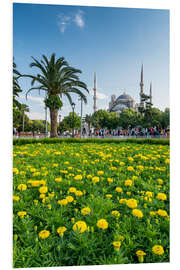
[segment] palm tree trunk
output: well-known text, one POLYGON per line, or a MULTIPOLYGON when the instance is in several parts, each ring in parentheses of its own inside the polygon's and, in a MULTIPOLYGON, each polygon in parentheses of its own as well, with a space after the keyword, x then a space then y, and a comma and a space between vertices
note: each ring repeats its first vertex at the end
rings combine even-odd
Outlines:
POLYGON ((51 132, 50 136, 51 138, 58 137, 57 130, 57 123, 58 109, 50 109, 50 113, 51 125, 51 132))

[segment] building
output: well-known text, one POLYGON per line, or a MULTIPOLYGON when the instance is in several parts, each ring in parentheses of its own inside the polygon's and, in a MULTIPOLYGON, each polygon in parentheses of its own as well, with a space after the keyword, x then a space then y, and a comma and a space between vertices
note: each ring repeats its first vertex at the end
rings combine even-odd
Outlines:
MULTIPOLYGON (((128 109, 132 109, 136 111, 138 111, 138 109, 139 107, 144 108, 145 106, 143 97, 144 93, 144 79, 143 68, 143 64, 141 70, 140 90, 140 100, 139 104, 129 95, 128 95, 125 90, 124 93, 119 96, 117 99, 115 95, 113 95, 111 96, 111 100, 109 103, 109 107, 108 111, 111 112, 117 112, 119 115, 123 110, 128 109)), ((150 85, 150 92, 149 96, 150 100, 150 103, 152 103, 152 82, 150 85)))

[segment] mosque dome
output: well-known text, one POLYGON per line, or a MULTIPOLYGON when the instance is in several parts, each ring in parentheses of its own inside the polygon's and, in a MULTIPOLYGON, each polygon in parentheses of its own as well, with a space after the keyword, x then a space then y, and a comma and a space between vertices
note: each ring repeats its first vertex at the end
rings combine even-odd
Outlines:
POLYGON ((114 94, 111 98, 111 101, 109 105, 109 110, 113 112, 121 112, 125 109, 136 109, 136 103, 132 97, 130 95, 126 94, 126 91, 124 91, 124 93, 120 95, 116 100, 115 96, 114 94))
POLYGON ((118 97, 116 101, 124 100, 133 101, 133 99, 130 95, 126 94, 126 92, 123 93, 123 94, 118 97))

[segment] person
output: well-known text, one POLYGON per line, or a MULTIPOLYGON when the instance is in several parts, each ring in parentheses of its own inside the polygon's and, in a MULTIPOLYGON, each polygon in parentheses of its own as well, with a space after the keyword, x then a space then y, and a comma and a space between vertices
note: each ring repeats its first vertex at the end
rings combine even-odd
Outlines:
POLYGON ((102 129, 101 131, 101 135, 104 139, 104 129, 102 129))

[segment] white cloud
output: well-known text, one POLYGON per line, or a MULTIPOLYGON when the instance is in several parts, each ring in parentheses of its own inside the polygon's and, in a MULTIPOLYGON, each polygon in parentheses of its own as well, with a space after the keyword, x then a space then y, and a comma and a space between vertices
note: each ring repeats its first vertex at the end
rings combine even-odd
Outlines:
POLYGON ((108 98, 108 96, 102 93, 98 92, 97 93, 97 98, 99 99, 103 99, 101 100, 106 99, 108 98))
MULTIPOLYGON (((45 113, 37 112, 28 112, 30 113, 26 113, 28 117, 32 120, 45 120, 45 113)), ((50 121, 49 115, 48 113, 47 120, 50 121)))
POLYGON ((40 97, 28 96, 27 99, 27 101, 25 96, 19 96, 19 98, 24 99, 25 99, 28 103, 28 99, 29 100, 33 101, 38 102, 42 105, 44 106, 44 98, 40 97))
POLYGON ((71 13, 66 15, 62 13, 58 15, 58 21, 57 23, 61 33, 64 33, 67 28, 68 27, 72 24, 75 23, 77 27, 83 28, 85 24, 84 18, 83 16, 84 12, 81 10, 79 10, 75 13, 71 13))
MULTIPOLYGON (((97 91, 96 95, 97 93, 97 99, 104 100, 104 99, 108 99, 108 96, 103 93, 102 93, 98 91, 97 91)), ((89 93, 93 96, 94 95, 94 91, 92 90, 90 90, 89 93)))
POLYGON ((78 12, 78 13, 75 14, 75 16, 74 21, 78 27, 83 28, 85 23, 83 17, 83 13, 80 9, 78 12))

